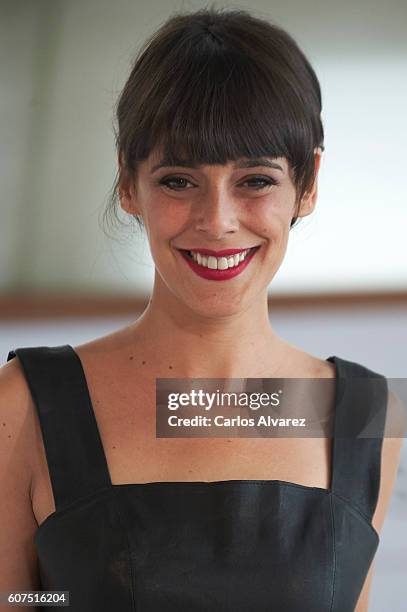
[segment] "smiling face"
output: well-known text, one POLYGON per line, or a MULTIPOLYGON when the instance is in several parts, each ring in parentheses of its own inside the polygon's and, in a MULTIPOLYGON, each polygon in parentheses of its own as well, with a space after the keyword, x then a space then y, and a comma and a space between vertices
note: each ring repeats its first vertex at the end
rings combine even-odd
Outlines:
POLYGON ((225 165, 171 166, 155 151, 139 167, 135 185, 130 179, 122 180, 119 191, 122 208, 130 214, 141 216, 148 236, 152 255, 156 268, 156 282, 161 290, 166 290, 194 311, 205 316, 225 316, 244 310, 254 301, 266 296, 268 287, 282 263, 286 251, 291 221, 294 215, 300 217, 311 214, 316 202, 320 152, 315 153, 315 180, 312 190, 303 198, 297 210, 296 192, 286 158, 249 160, 245 158, 225 165), (225 250, 244 250, 259 246, 255 252, 250 252, 246 260, 239 263, 238 256, 225 253, 223 258, 211 257, 207 250, 213 251, 214 256, 225 250), (190 249, 203 253, 193 259, 183 251, 190 249))

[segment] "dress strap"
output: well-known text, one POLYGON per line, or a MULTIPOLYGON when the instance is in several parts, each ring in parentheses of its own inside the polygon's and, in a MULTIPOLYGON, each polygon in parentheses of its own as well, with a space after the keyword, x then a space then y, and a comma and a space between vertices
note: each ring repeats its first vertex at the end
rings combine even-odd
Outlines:
POLYGON ((332 492, 350 502, 371 522, 377 504, 380 485, 381 463, 381 455, 388 400, 388 387, 387 380, 384 376, 357 363, 331 356, 328 360, 336 363, 337 371, 336 406, 334 421, 332 463, 332 492))
POLYGON ((51 346, 42 346, 17 348, 9 352, 7 362, 17 356, 20 360, 27 383, 38 414, 54 498, 55 507, 57 511, 78 499, 88 495, 99 489, 112 486, 106 460, 82 365, 78 355, 70 345, 51 346))

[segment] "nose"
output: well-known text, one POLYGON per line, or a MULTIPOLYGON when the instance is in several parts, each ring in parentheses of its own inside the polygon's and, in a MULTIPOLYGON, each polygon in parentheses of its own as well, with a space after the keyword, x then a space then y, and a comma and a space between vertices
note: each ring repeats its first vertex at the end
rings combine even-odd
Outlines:
POLYGON ((239 227, 238 214, 238 205, 224 187, 216 186, 211 188, 197 205, 195 216, 195 228, 198 232, 205 233, 209 238, 219 239, 227 234, 237 232, 239 227))

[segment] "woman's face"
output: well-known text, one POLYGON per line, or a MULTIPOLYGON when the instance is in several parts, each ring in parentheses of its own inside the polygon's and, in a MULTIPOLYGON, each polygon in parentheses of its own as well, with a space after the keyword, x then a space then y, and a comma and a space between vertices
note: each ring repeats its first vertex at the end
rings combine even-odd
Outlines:
MULTIPOLYGON (((290 177, 286 158, 262 158, 257 161, 244 159, 224 165, 182 166, 168 166, 157 152, 153 152, 149 158, 139 166, 136 184, 123 181, 120 190, 121 207, 128 213, 141 215, 148 236, 152 255, 158 274, 156 281, 187 306, 207 317, 229 315, 244 310, 256 300, 265 296, 268 286, 282 263, 286 251, 291 221, 295 211, 296 197, 295 187, 290 177), (256 246, 257 250, 240 263, 241 255, 218 252, 231 249, 242 251, 256 246), (184 250, 195 250, 195 262, 184 250)), ((303 202, 296 216, 305 216, 311 213, 315 205, 317 193, 317 180, 313 189, 303 202)), ((320 154, 315 153, 316 177, 319 169, 320 154)))

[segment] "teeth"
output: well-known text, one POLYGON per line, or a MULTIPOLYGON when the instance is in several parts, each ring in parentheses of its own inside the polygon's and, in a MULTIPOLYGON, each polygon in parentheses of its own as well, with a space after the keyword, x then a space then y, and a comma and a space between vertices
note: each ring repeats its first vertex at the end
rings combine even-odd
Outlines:
POLYGON ((222 257, 218 258, 213 256, 205 256, 195 252, 190 252, 194 261, 199 264, 210 269, 214 269, 225 270, 236 266, 243 261, 251 249, 247 249, 240 253, 226 257, 222 257))
MULTIPOLYGON (((213 256, 209 256, 208 259, 207 263, 207 267, 210 269, 217 269, 218 265, 218 261, 217 258, 213 256)), ((221 259, 219 259, 219 264, 221 261, 221 259)))

